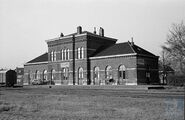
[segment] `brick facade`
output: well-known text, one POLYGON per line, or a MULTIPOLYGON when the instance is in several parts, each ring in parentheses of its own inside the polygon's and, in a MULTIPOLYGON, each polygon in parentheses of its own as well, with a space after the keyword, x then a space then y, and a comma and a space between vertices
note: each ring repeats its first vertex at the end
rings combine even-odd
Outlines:
POLYGON ((63 35, 58 38, 52 39, 46 41, 48 46, 48 59, 44 61, 37 62, 39 61, 34 62, 34 60, 25 64, 25 68, 24 71, 25 75, 24 79, 24 83, 30 84, 32 80, 37 78, 35 74, 40 73, 40 79, 44 79, 44 71, 47 70, 47 79, 57 84, 80 85, 100 85, 111 84, 130 85, 145 84, 158 83, 158 57, 142 49, 137 54, 137 46, 133 45, 129 42, 122 44, 116 44, 117 39, 109 38, 104 36, 104 31, 101 27, 101 34, 99 35, 85 31, 82 32, 82 28, 78 26, 76 33, 70 35, 64 36, 63 35), (117 47, 118 48, 117 53, 116 51, 117 47), (109 70, 107 70, 109 65, 109 70), (111 54, 115 53, 117 54, 111 54))

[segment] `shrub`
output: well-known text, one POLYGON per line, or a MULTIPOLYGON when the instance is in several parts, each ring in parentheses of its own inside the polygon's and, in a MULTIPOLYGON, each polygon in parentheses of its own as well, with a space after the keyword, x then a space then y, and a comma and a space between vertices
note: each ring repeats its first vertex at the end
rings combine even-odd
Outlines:
POLYGON ((167 78, 167 85, 178 86, 185 86, 185 75, 169 75, 167 78))

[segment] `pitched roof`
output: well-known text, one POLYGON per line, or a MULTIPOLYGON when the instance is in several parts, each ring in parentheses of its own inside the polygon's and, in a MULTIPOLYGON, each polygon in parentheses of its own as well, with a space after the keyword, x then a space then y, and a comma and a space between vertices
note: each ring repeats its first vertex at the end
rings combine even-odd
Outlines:
POLYGON ((136 53, 141 55, 154 56, 155 56, 155 55, 148 51, 134 44, 132 47, 135 52, 136 53))
POLYGON ((155 56, 155 55, 149 52, 138 46, 134 44, 135 45, 131 45, 131 43, 129 42, 123 42, 125 43, 121 43, 115 44, 109 47, 98 53, 93 56, 94 57, 107 56, 114 55, 129 54, 136 53, 141 55, 154 56, 155 56))
POLYGON ((37 57, 36 58, 31 60, 32 61, 27 62, 27 63, 31 63, 42 62, 47 62, 48 60, 48 53, 45 53, 37 57))
POLYGON ((123 42, 125 43, 121 43, 115 44, 107 48, 93 56, 94 57, 105 56, 114 55, 125 54, 129 54, 134 53, 133 49, 131 48, 128 42, 123 42))

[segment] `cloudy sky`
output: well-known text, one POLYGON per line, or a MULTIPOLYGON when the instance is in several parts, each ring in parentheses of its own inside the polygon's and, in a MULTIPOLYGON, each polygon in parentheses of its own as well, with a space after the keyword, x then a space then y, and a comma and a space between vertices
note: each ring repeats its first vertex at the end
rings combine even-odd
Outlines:
POLYGON ((45 40, 58 37, 62 31, 64 35, 69 34, 76 31, 76 27, 80 25, 85 30, 92 32, 94 27, 98 28, 103 27, 105 31, 105 36, 117 38, 119 42, 125 42, 129 40, 133 37, 136 44, 153 53, 159 56, 161 51, 161 45, 165 42, 167 34, 170 28, 172 23, 180 23, 181 21, 185 21, 185 0, 0 0, 0 68, 11 68, 13 69, 18 66, 19 67, 23 66, 23 64, 40 55, 47 52, 47 45, 45 40))

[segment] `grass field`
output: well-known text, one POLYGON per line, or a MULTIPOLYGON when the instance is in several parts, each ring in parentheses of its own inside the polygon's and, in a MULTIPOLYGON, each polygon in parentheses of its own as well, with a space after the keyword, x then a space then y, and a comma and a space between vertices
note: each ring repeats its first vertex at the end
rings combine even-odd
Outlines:
POLYGON ((0 88, 0 120, 92 120, 143 120, 184 120, 184 91, 180 91, 158 90, 146 90, 138 89, 134 90, 130 89, 112 88, 90 87, 82 87, 64 86, 48 88, 48 86, 43 87, 34 87, 12 88, 0 88))

